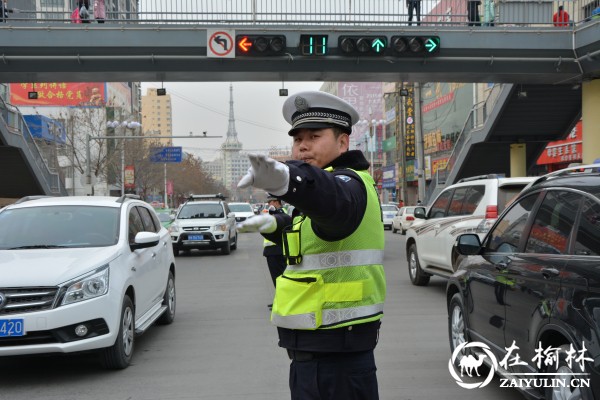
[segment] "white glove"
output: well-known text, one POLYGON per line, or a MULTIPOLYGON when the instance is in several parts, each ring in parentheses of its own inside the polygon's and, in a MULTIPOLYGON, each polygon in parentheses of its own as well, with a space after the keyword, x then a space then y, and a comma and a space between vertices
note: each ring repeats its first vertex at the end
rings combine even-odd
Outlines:
POLYGON ((251 217, 242 222, 237 224, 237 228, 239 232, 250 232, 271 233, 275 231, 277 227, 277 223, 276 219, 273 215, 267 214, 263 214, 251 217))
POLYGON ((288 192, 289 178, 289 167, 285 164, 263 155, 255 154, 248 154, 251 165, 247 173, 239 182, 237 188, 244 188, 251 186, 262 189, 274 195, 279 196, 283 195, 288 192))

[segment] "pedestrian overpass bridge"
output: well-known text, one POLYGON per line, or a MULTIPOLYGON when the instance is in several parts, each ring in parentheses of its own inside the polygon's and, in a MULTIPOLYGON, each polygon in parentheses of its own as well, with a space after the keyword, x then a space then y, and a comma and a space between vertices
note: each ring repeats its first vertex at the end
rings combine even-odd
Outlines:
MULTIPOLYGON (((480 134, 486 156, 456 160, 454 176, 462 165, 476 164, 478 171, 506 169, 505 151, 489 152, 489 145, 497 150, 515 142, 528 143, 527 164, 533 164, 547 141, 561 139, 581 116, 581 84, 600 78, 600 20, 589 19, 587 0, 563 3, 575 19, 569 26, 556 27, 549 23, 548 10, 528 14, 529 21, 505 11, 493 26, 470 26, 465 23, 464 2, 423 0, 423 9, 430 10, 419 25, 407 26, 405 13, 398 1, 374 0, 355 2, 368 7, 344 13, 331 9, 306 12, 264 14, 261 20, 259 9, 269 6, 268 0, 237 0, 230 3, 244 11, 240 13, 207 11, 215 2, 197 1, 205 10, 190 17, 184 0, 172 0, 170 10, 110 12, 104 24, 71 24, 65 16, 69 10, 56 8, 42 12, 21 10, 0 26, 0 82, 97 81, 368 81, 441 82, 503 82, 502 94, 486 113, 499 119, 488 119, 485 133, 480 134), (231 48, 236 45, 238 35, 282 36, 286 44, 279 55, 223 57, 215 51, 217 35, 221 32, 229 34, 231 48), (439 52, 429 55, 407 55, 394 53, 391 43, 396 36, 439 37, 439 52), (340 47, 341 39, 348 36, 385 38, 387 50, 377 55, 345 55, 340 47), (301 43, 306 35, 327 38, 327 49, 323 55, 303 55, 301 43), (516 84, 521 92, 536 93, 527 102, 517 98, 516 84), (439 11, 453 7, 458 15, 449 17, 439 11)), ((8 180, 15 196, 46 193, 64 193, 63 189, 46 189, 57 186, 40 184, 49 177, 22 155, 26 173, 36 184, 15 185, 14 176, 2 177, 0 187, 8 187, 3 181, 8 180)), ((0 121, 0 153, 15 153, 14 134, 0 121)), ((9 170, 8 157, 1 156, 0 165, 4 171, 9 170)), ((336 3, 352 8, 352 0, 336 3)), ((555 10, 560 1, 546 1, 555 10)), ((533 7, 536 2, 521 1, 533 7)), ((290 7, 295 2, 281 1, 290 7)), ((326 9, 334 3, 323 2, 326 9)))

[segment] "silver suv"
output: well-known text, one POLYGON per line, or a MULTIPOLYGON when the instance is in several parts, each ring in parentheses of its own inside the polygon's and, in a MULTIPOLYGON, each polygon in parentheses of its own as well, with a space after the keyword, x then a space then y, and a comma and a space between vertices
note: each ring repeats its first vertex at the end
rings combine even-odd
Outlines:
POLYGON ((177 256, 181 250, 188 252, 192 249, 221 249, 222 253, 226 255, 237 248, 237 232, 235 215, 229 208, 224 196, 220 194, 210 195, 192 195, 184 205, 180 207, 169 229, 173 243, 174 254, 177 256))
POLYGON ((417 207, 414 212, 415 222, 407 232, 406 248, 409 274, 412 283, 419 286, 428 284, 431 275, 438 275, 447 278, 455 271, 463 258, 456 250, 456 240, 459 235, 465 233, 477 233, 482 238, 505 208, 535 177, 502 178, 492 174, 463 179, 442 191, 427 210, 423 207, 417 207))

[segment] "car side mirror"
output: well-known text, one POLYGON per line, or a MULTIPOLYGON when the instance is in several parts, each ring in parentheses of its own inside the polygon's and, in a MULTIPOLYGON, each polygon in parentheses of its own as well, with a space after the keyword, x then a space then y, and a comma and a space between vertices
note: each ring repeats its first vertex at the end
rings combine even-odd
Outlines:
POLYGON ((426 219, 426 211, 425 207, 416 207, 414 210, 414 217, 417 218, 422 219, 426 219))
POLYGON ((157 233, 151 232, 138 232, 135 237, 134 243, 130 245, 131 250, 134 251, 140 249, 146 248, 153 247, 159 244, 160 237, 157 233))
POLYGON ((470 255, 475 255, 480 254, 482 248, 480 240, 478 235, 474 234, 463 234, 458 237, 457 242, 457 252, 461 255, 467 256, 470 255))

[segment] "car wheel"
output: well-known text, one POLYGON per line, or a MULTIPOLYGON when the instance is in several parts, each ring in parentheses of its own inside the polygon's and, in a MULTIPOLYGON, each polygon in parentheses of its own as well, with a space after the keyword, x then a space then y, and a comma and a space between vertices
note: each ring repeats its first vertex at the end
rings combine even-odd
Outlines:
POLYGON ((135 316, 133 304, 130 298, 126 295, 123 300, 118 334, 114 344, 110 347, 103 350, 103 363, 106 368, 111 369, 124 369, 130 364, 133 353, 135 337, 135 316))
POLYGON ((237 248, 238 241, 238 237, 237 232, 235 236, 235 241, 233 245, 231 247, 232 250, 236 250, 237 248))
POLYGON ((173 252, 175 257, 177 257, 180 255, 180 251, 179 248, 178 248, 174 246, 173 247, 173 252))
POLYGON ((392 224, 392 233, 394 233, 394 234, 398 231, 392 224))
POLYGON ((423 271, 420 266, 417 253, 416 244, 413 243, 409 248, 408 260, 408 264, 409 276, 412 283, 417 286, 424 286, 428 284, 431 276, 423 271))
POLYGON ((451 299, 448 311, 448 331, 451 353, 460 345, 467 342, 467 334, 464 308, 461 296, 458 292, 451 299))
POLYGON ((231 252, 231 245, 229 240, 221 247, 222 254, 227 255, 229 255, 231 252))
POLYGON ((401 230, 401 235, 405 235, 406 234, 406 230, 402 229, 401 230))
POLYGON ((174 277, 172 272, 170 271, 168 275, 168 278, 162 304, 167 306, 167 308, 159 318, 156 322, 161 325, 166 325, 171 324, 174 320, 176 308, 176 293, 174 277))
MULTIPOLYGON (((592 399, 594 397, 589 388, 585 387, 577 387, 581 385, 571 385, 567 384, 568 387, 562 387, 558 384, 557 387, 545 387, 545 398, 548 400, 559 400, 582 399, 592 399)), ((571 360, 571 368, 566 360, 567 356, 567 351, 570 351, 571 347, 570 345, 563 345, 559 347, 558 356, 558 367, 556 372, 561 375, 557 375, 553 378, 557 379, 561 378, 568 382, 573 378, 577 378, 578 374, 585 373, 584 369, 580 369, 580 363, 571 360)), ((542 371, 545 372, 554 372, 553 367, 548 371, 542 371)))

